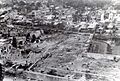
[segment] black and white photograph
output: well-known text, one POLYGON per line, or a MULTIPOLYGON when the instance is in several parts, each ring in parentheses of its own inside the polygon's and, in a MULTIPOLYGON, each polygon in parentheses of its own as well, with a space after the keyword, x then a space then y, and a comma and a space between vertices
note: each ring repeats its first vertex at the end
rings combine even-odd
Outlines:
POLYGON ((0 81, 120 81, 120 0, 0 0, 0 81))

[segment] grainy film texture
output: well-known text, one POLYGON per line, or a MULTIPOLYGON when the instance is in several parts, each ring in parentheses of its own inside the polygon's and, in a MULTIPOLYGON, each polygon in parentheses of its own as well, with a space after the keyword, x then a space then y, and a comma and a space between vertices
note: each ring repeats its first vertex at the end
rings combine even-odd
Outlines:
POLYGON ((120 0, 0 0, 0 81, 120 81, 120 0))

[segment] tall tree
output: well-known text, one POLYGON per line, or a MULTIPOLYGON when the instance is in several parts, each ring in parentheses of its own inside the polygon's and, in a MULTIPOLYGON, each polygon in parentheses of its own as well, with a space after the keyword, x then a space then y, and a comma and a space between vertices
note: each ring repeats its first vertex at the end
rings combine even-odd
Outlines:
POLYGON ((12 44, 13 47, 17 48, 17 41, 15 37, 13 37, 12 44))
POLYGON ((29 32, 26 36, 26 41, 29 41, 30 39, 30 34, 29 32))
POLYGON ((32 36, 31 43, 34 43, 36 40, 36 36, 33 34, 32 36))

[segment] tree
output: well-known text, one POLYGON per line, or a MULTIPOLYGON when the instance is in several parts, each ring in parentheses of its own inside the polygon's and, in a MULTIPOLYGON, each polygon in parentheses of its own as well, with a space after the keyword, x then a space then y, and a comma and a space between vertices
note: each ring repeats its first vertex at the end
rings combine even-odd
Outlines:
POLYGON ((37 2, 36 5, 38 7, 42 7, 42 6, 41 2, 37 2))
POLYGON ((23 6, 27 4, 25 3, 27 2, 21 1, 19 2, 19 6, 23 6))
POLYGON ((13 47, 17 48, 17 41, 15 37, 13 37, 12 44, 13 47))
POLYGON ((3 81, 4 77, 2 64, 0 62, 0 81, 3 81))
POLYGON ((26 36, 26 41, 29 41, 30 39, 30 34, 29 32, 26 36))
POLYGON ((28 13, 29 13, 33 10, 32 9, 29 4, 28 6, 27 4, 26 8, 28 13))
POLYGON ((34 43, 36 40, 36 36, 33 34, 32 36, 31 43, 34 43))
POLYGON ((56 27, 61 30, 64 30, 65 28, 65 27, 64 23, 58 23, 56 27))
POLYGON ((77 14, 73 14, 72 17, 73 15, 73 22, 77 22, 78 20, 79 19, 77 14))
POLYGON ((90 8, 95 7, 101 7, 102 8, 106 5, 110 4, 111 2, 111 0, 64 0, 64 3, 65 1, 67 6, 71 6, 75 8, 85 8, 87 6, 88 7, 92 7, 90 8))

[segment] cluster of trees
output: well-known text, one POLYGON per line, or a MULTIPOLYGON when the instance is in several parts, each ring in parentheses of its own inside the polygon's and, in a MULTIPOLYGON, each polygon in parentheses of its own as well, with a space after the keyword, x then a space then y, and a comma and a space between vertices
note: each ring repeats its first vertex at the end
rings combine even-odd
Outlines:
POLYGON ((38 38, 37 38, 34 33, 31 38, 30 33, 27 33, 26 37, 26 41, 28 42, 35 43, 33 42, 37 41, 38 38))
POLYGON ((16 0, 12 2, 13 5, 11 6, 16 5, 20 6, 16 9, 19 11, 26 9, 28 13, 32 11, 33 10, 38 10, 38 8, 42 6, 41 2, 35 2, 37 3, 34 2, 28 3, 28 1, 20 0, 22 1, 16 1, 16 0))
MULTIPOLYGON (((75 7, 76 8, 81 8, 79 7, 84 8, 85 6, 92 7, 103 7, 107 4, 111 4, 111 1, 113 0, 48 0, 48 3, 54 3, 51 1, 54 1, 55 5, 57 4, 62 5, 66 4, 66 5, 75 7)), ((36 9, 41 6, 42 6, 41 1, 41 0, 38 1, 40 2, 35 2, 38 0, 33 0, 32 1, 30 0, 25 1, 23 0, 18 1, 20 0, 16 1, 18 0, 12 0, 16 3, 15 4, 17 3, 19 6, 24 7, 22 6, 27 5, 28 9, 31 9, 34 5, 35 10, 36 9)))
MULTIPOLYGON (((26 36, 26 41, 28 42, 35 43, 33 42, 37 41, 37 37, 33 34, 31 38, 30 35, 30 34, 29 32, 26 36)), ((13 37, 12 42, 12 46, 15 48, 19 47, 18 46, 18 42, 16 38, 17 37, 13 37)), ((19 44, 22 44, 22 42, 19 42, 19 44)))
MULTIPOLYGON (((102 7, 107 4, 110 4, 112 0, 49 0, 47 1, 50 3, 53 1, 54 1, 55 4, 61 4, 62 6, 63 3, 69 5, 69 6, 78 7, 82 7, 86 6, 93 7, 93 6, 102 7)), ((8 1, 4 0, 3 1, 8 3, 13 2, 17 2, 18 1, 18 4, 22 6, 27 4, 27 6, 29 2, 30 5, 28 6, 34 6, 32 5, 37 6, 41 6, 41 1, 43 0, 38 0, 40 1, 38 2, 35 1, 39 1, 37 0, 31 0, 33 1, 29 0, 7 0, 8 1), (32 3, 35 2, 36 2, 37 3, 32 3)))
POLYGON ((0 81, 3 81, 4 77, 4 72, 3 74, 4 70, 3 72, 3 67, 1 63, 0 64, 0 81))
POLYGON ((101 7, 101 8, 105 6, 106 5, 111 3, 111 0, 65 0, 65 2, 67 5, 72 6, 76 8, 84 8, 85 6, 90 7, 101 7))

